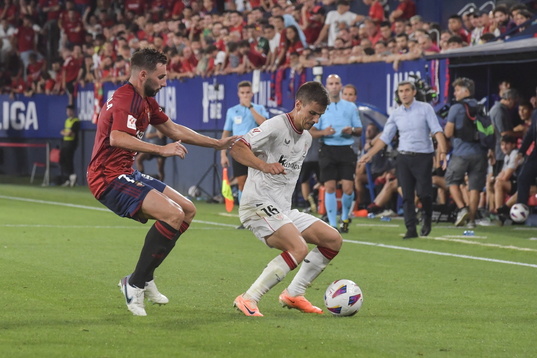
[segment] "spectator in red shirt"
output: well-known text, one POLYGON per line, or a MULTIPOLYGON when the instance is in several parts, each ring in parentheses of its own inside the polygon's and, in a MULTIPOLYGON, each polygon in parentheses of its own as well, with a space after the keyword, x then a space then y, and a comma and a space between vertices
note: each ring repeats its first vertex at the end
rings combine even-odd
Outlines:
POLYGON ((66 92, 68 96, 69 100, 69 105, 73 105, 74 94, 75 96, 76 85, 82 73, 81 69, 83 62, 81 47, 76 45, 76 46, 64 48, 63 54, 64 62, 62 66, 62 86, 66 92))
POLYGON ((397 19, 401 18, 407 20, 409 20, 412 16, 416 15, 416 7, 415 3, 411 0, 399 0, 399 4, 395 10, 389 15, 389 19, 392 23, 397 19))
POLYGON ((371 41, 372 45, 375 45, 381 38, 381 34, 378 27, 373 20, 366 18, 363 23, 365 25, 365 29, 369 40, 371 41))
POLYGON ((10 95, 13 99, 15 95, 19 94, 20 95, 25 94, 29 91, 29 87, 28 84, 20 75, 14 74, 11 78, 11 91, 10 95))
POLYGON ((80 45, 84 44, 85 40, 85 31, 83 23, 80 14, 78 14, 74 8, 67 11, 67 16, 64 17, 61 25, 61 29, 64 35, 65 45, 80 45))
POLYGON ((455 35, 461 37, 466 44, 470 44, 471 40, 471 37, 469 33, 463 28, 463 24, 462 19, 460 15, 454 14, 456 15, 451 15, 448 20, 448 28, 452 35, 455 35))
POLYGON ((278 64, 278 68, 286 68, 290 66, 290 54, 294 52, 301 53, 304 48, 297 29, 295 26, 290 26, 285 28, 285 35, 284 46, 280 48, 279 54, 275 64, 278 64))
POLYGON ((28 15, 23 16, 23 21, 22 25, 18 27, 14 35, 14 38, 16 42, 16 48, 19 55, 23 63, 24 71, 28 65, 29 61, 29 57, 31 53, 36 52, 38 57, 38 58, 42 58, 42 54, 37 53, 36 48, 36 34, 32 27, 32 18, 28 15))
POLYGON ((145 4, 148 2, 144 0, 124 0, 124 7, 125 11, 129 11, 132 12, 137 15, 143 15, 145 10, 145 4))
POLYGON ((44 59, 38 59, 38 57, 36 53, 31 53, 29 57, 29 63, 26 69, 26 72, 28 83, 33 83, 37 82, 40 78, 42 73, 45 69, 45 63, 44 59))
POLYGON ((249 40, 243 40, 239 42, 239 51, 242 56, 247 59, 246 66, 246 71, 249 71, 262 68, 266 62, 266 56, 250 46, 249 40))
POLYGON ((369 10, 368 15, 375 23, 379 24, 384 21, 385 21, 385 16, 384 9, 380 1, 376 0, 363 0, 364 4, 370 7, 369 10))
POLYGON ((183 48, 182 55, 183 58, 181 62, 183 72, 188 72, 195 73, 195 70, 198 63, 198 61, 194 54, 192 48, 189 46, 187 46, 183 48))
POLYGON ((430 34, 424 33, 423 35, 420 31, 419 33, 416 37, 419 45, 422 51, 423 56, 424 55, 429 55, 436 54, 440 52, 440 50, 433 42, 430 34))
POLYGON ((11 0, 6 0, 5 2, 4 0, 4 5, 0 10, 0 19, 6 19, 10 24, 14 26, 18 26, 18 12, 17 5, 11 0))
POLYGON ((229 32, 237 31, 242 34, 242 30, 244 25, 244 21, 242 15, 239 11, 232 11, 229 16, 230 24, 229 28, 229 32))
POLYGON ((301 23, 300 25, 305 35, 307 44, 313 44, 318 38, 324 26, 325 18, 325 9, 321 6, 314 6, 313 0, 310 0, 305 3, 301 10, 301 23))

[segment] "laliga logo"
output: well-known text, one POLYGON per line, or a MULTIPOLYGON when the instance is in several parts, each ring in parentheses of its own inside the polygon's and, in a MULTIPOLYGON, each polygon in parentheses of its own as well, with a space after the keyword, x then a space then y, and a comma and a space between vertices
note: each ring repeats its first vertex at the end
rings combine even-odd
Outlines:
POLYGON ((220 119, 222 118, 222 102, 224 98, 225 94, 225 88, 223 84, 218 84, 215 78, 212 85, 207 82, 203 82, 203 95, 202 99, 203 115, 202 123, 209 123, 209 120, 220 119))
POLYGON ((0 130, 39 130, 37 111, 35 102, 29 102, 26 104, 20 101, 11 102, 2 102, 2 119, 0 122, 0 130))

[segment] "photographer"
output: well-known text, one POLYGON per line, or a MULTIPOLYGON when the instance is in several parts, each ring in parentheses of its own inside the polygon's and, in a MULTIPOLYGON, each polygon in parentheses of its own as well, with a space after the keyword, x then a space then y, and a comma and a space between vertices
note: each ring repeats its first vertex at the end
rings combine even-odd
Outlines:
POLYGON ((468 228, 475 228, 475 220, 480 194, 486 183, 487 165, 487 149, 478 142, 474 141, 468 141, 461 137, 461 133, 463 132, 467 114, 463 100, 469 107, 477 107, 477 101, 473 98, 475 86, 474 81, 467 78, 458 78, 453 83, 454 91, 454 95, 457 102, 449 110, 446 124, 444 131, 447 138, 452 138, 452 144, 453 150, 452 154, 445 177, 451 195, 459 210, 455 224, 457 226, 462 226, 468 221, 468 228), (469 207, 466 206, 463 197, 460 186, 465 184, 465 175, 468 175, 469 203, 469 207))

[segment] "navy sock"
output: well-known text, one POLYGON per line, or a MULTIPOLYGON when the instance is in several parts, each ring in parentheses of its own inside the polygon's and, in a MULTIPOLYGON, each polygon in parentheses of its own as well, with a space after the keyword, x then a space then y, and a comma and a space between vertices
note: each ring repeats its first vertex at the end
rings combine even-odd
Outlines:
POLYGON ((129 284, 140 288, 145 288, 145 283, 153 279, 153 272, 162 262, 173 248, 181 232, 175 229, 163 221, 156 221, 147 233, 144 245, 135 269, 129 280, 129 284))

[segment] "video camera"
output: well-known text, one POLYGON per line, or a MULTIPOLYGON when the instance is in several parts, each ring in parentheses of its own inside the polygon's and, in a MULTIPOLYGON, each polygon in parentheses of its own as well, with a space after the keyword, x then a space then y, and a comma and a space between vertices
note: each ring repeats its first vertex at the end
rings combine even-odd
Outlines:
MULTIPOLYGON (((431 88, 429 84, 425 82, 422 78, 417 75, 409 74, 409 77, 414 80, 414 84, 416 88, 416 97, 415 95, 416 100, 423 102, 432 103, 436 103, 438 100, 438 94, 435 90, 431 88)), ((401 103, 396 90, 395 93, 395 99, 396 103, 400 105, 401 103)))
POLYGON ((435 90, 431 88, 429 84, 427 83, 421 78, 418 75, 410 74, 409 77, 414 79, 414 83, 417 89, 416 100, 429 103, 436 102, 438 99, 438 94, 435 90))

